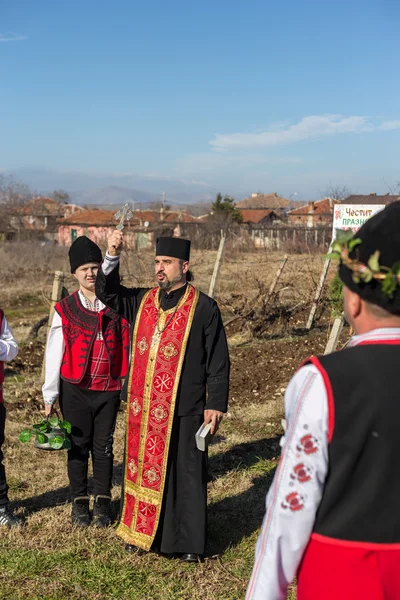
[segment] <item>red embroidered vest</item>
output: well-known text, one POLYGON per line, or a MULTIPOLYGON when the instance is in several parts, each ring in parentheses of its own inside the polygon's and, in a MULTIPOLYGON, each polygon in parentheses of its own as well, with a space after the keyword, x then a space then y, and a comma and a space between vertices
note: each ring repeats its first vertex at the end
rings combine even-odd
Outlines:
MULTIPOLYGON (((4 402, 3 401, 3 395, 2 384, 4 380, 4 362, 0 360, 0 403, 4 402)), ((1 333, 3 322, 3 318, 4 314, 2 310, 0 308, 0 331, 1 333)))
POLYGON ((61 317, 65 349, 60 372, 62 379, 71 383, 80 384, 86 372, 93 345, 100 329, 102 333, 110 367, 110 377, 115 380, 126 376, 128 368, 129 342, 129 323, 107 307, 99 312, 91 311, 83 307, 77 291, 56 304, 55 308, 61 317))

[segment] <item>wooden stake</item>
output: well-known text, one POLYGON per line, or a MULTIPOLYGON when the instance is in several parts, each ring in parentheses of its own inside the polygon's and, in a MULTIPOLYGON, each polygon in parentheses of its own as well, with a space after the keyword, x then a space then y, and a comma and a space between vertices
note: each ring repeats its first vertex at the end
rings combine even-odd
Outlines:
MULTIPOLYGON (((50 330, 55 310, 55 304, 61 300, 63 294, 64 274, 62 271, 55 271, 51 299, 51 304, 49 314, 49 319, 47 328, 46 341, 47 346, 47 340, 50 330)), ((42 365, 41 379, 44 383, 45 375, 45 356, 44 354, 42 365)))
POLYGON ((330 259, 326 259, 323 267, 319 283, 317 287, 315 295, 313 304, 308 318, 306 329, 310 330, 313 324, 314 319, 317 308, 317 305, 321 295, 330 264, 330 259))
POLYGON ((335 351, 337 347, 339 340, 344 324, 344 319, 343 315, 336 318, 332 327, 328 341, 324 353, 325 355, 335 351))
POLYGON ((284 268, 288 259, 288 255, 285 255, 277 271, 276 276, 270 287, 269 292, 269 297, 272 295, 280 278, 284 268))
POLYGON ((214 297, 215 290, 218 277, 222 260, 226 238, 221 231, 221 238, 218 251, 216 260, 211 281, 208 295, 212 298, 214 297))

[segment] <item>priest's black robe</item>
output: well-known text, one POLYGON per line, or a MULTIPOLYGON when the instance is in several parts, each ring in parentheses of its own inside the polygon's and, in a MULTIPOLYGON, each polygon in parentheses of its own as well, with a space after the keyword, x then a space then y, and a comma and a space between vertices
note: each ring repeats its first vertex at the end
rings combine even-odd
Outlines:
MULTIPOLYGON (((207 454, 197 449, 194 435, 202 423, 205 408, 226 412, 228 403, 230 363, 226 338, 219 309, 215 301, 200 292, 189 336, 177 394, 174 420, 169 451, 167 472, 160 520, 154 544, 161 552, 169 554, 195 553, 203 555, 205 551, 207 523, 207 454)), ((117 266, 107 277, 100 269, 96 281, 96 295, 101 301, 130 322, 132 335, 137 312, 148 288, 126 288, 120 284, 119 268, 117 266)), ((160 289, 160 303, 162 311, 174 308, 186 290, 186 285, 169 293, 160 289)))

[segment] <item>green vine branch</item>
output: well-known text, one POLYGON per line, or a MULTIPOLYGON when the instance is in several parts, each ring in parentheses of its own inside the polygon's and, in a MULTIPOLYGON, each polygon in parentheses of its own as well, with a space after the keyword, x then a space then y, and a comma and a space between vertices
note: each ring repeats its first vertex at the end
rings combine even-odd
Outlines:
POLYGON ((354 238, 352 230, 337 230, 336 237, 332 245, 332 251, 327 257, 338 260, 352 271, 352 279, 357 284, 361 282, 368 283, 374 280, 380 282, 383 294, 392 299, 397 288, 400 284, 400 261, 397 261, 391 268, 380 265, 379 261, 380 257, 380 251, 376 250, 369 258, 366 265, 356 258, 352 258, 348 255, 363 242, 360 238, 354 238))

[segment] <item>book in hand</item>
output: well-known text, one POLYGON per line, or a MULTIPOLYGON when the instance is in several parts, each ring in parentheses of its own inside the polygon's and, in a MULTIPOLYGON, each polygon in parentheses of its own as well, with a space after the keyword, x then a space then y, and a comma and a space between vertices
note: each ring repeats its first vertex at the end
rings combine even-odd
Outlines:
POLYGON ((207 448, 212 436, 211 431, 211 422, 206 425, 203 423, 195 435, 196 443, 197 448, 202 451, 206 451, 207 448))

